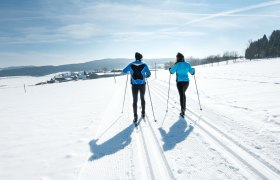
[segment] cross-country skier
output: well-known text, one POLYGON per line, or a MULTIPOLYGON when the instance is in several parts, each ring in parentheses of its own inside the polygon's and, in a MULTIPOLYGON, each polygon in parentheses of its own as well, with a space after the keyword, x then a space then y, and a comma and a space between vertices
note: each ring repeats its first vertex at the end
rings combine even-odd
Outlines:
POLYGON ((195 69, 191 67, 191 65, 187 62, 185 62, 184 55, 180 53, 177 53, 176 58, 176 62, 171 69, 170 67, 169 70, 172 75, 173 74, 176 72, 176 76, 177 88, 180 96, 180 100, 181 110, 180 116, 184 117, 186 108, 186 97, 185 93, 189 85, 189 80, 188 73, 190 73, 192 75, 196 74, 195 73, 195 69))
POLYGON ((128 73, 129 72, 131 76, 132 91, 133 99, 133 109, 134 117, 133 122, 137 122, 138 117, 137 110, 138 92, 140 91, 141 104, 142 110, 141 115, 144 119, 145 115, 145 100, 144 95, 145 97, 146 83, 146 78, 150 77, 151 73, 148 67, 145 63, 142 62, 143 57, 140 53, 136 52, 135 55, 135 61, 131 63, 125 68, 123 70, 124 73, 128 73))

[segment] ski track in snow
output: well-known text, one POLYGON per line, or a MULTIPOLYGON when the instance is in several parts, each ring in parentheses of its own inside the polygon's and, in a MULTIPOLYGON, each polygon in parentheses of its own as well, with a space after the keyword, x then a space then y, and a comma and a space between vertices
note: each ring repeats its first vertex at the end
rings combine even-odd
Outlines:
MULTIPOLYGON (((279 64, 279 60, 265 61, 243 63, 244 67, 239 64, 235 64, 236 70, 232 72, 233 66, 223 67, 218 66, 209 68, 200 67, 196 68, 201 71, 198 78, 198 82, 200 86, 200 96, 202 100, 202 105, 205 105, 203 111, 198 114, 202 114, 213 121, 210 123, 222 128, 227 135, 231 135, 233 139, 244 146, 252 152, 269 163, 279 167, 279 147, 279 134, 280 130, 279 123, 279 103, 275 98, 279 96, 279 87, 272 84, 261 85, 248 83, 219 81, 215 80, 216 77, 223 77, 225 73, 226 75, 233 78, 240 76, 245 79, 248 79, 247 74, 255 75, 254 78, 258 79, 263 77, 262 81, 271 81, 260 75, 265 74, 270 77, 277 76, 277 64, 279 64), (266 71, 257 72, 261 68, 266 71), (247 68, 251 68, 249 73, 247 68), (206 79, 206 74, 210 77, 206 79)), ((187 92, 187 105, 196 109, 197 103, 194 101, 197 101, 196 92, 194 88, 191 85, 187 92)), ((178 98, 174 98, 174 94, 178 93, 174 82, 170 89, 174 92, 170 98, 176 103, 178 102, 178 98)), ((163 79, 156 82, 158 82, 168 88, 168 82, 163 79)))
MULTIPOLYGON (((216 158, 221 158, 220 162, 221 161, 224 161, 224 163, 220 163, 219 166, 227 166, 225 167, 229 169, 228 170, 222 169, 224 170, 220 170, 221 167, 218 167, 217 171, 223 174, 223 178, 230 179, 234 177, 238 177, 237 179, 247 179, 243 176, 240 176, 240 177, 235 174, 233 177, 232 173, 237 173, 238 173, 239 169, 233 165, 230 165, 233 163, 228 162, 227 158, 235 163, 237 163, 229 157, 224 157, 224 151, 219 151, 222 153, 217 155, 222 157, 220 157, 214 156, 216 158)), ((207 152, 208 156, 212 156, 211 160, 213 160, 213 155, 212 154, 216 152, 219 148, 215 146, 215 143, 210 139, 209 139, 208 135, 203 134, 203 132, 195 130, 194 134, 195 134, 196 138, 201 139, 203 144, 206 145, 210 145, 209 149, 205 149, 209 152, 207 152), (210 147, 214 145, 214 146, 216 148, 210 147), (202 136, 199 135, 202 134, 202 136)), ((193 175, 186 178, 195 179, 199 179, 204 178, 208 175, 206 174, 203 175, 203 172, 199 172, 199 174, 192 174, 195 173, 191 171, 187 173, 191 174, 193 175)), ((187 119, 192 121, 189 126, 192 130, 191 131, 198 128, 196 123, 197 122, 189 118, 187 119)), ((209 168, 208 165, 204 166, 200 164, 197 168, 201 170, 203 169, 212 168, 210 167, 214 164, 209 163, 211 164, 209 168), (203 167, 198 167, 201 166, 203 167)), ((192 145, 193 146, 195 147, 193 150, 201 151, 199 145, 196 147, 198 145, 192 144, 188 147, 193 149, 192 145)), ((200 161, 196 162, 192 159, 196 157, 193 156, 188 156, 188 160, 193 161, 195 162, 190 165, 194 166, 195 163, 201 163, 200 161)), ((165 101, 164 100, 157 91, 154 91, 154 94, 163 102, 165 101)), ((177 111, 176 113, 172 108, 167 114, 170 112, 176 116, 177 115, 178 117, 178 107, 177 109, 176 107, 177 111)), ((251 175, 253 174, 247 174, 243 172, 248 177, 255 177, 251 175)), ((186 121, 186 120, 179 117, 179 118, 181 122, 186 121)), ((178 173, 179 174, 183 173, 182 172, 179 168, 178 173)), ((178 133, 177 137, 181 137, 178 133)), ((175 105, 171 103, 170 103, 170 105, 175 105)), ((182 179, 186 179, 183 176, 182 179)), ((176 138, 176 135, 174 135, 175 137, 176 138)), ((193 170, 197 171, 196 169, 193 170)), ((181 179, 180 177, 177 178, 181 179)), ((215 161, 212 162, 215 163, 215 161)), ((218 174, 214 175, 217 176, 217 175, 218 174)))
MULTIPOLYGON (((232 155, 238 160, 247 166, 257 174, 263 179, 280 179, 279 165, 272 162, 270 163, 255 154, 240 144, 235 141, 216 127, 207 122, 212 122, 204 117, 199 115, 191 110, 191 109, 187 108, 187 111, 193 115, 186 115, 187 119, 191 120, 194 124, 194 126, 197 126, 208 134, 206 136, 211 137, 215 141, 219 143, 223 147, 222 153, 225 150, 232 155), (211 128, 211 131, 208 130, 211 128)), ((157 93, 154 93, 161 98, 167 99, 167 95, 164 95, 164 92, 157 86, 152 86, 153 90, 157 93)), ((176 108, 179 113, 180 110, 178 103, 176 104, 170 100, 170 105, 176 108)), ((211 142, 214 143, 216 142, 211 142)))
MULTIPOLYGON (((138 136, 137 142, 139 157, 135 162, 135 164, 141 165, 142 167, 140 172, 136 175, 135 179, 140 179, 138 180, 147 179, 163 179, 161 180, 168 179, 175 179, 172 172, 170 167, 163 152, 155 135, 149 119, 147 115, 143 120, 143 118, 139 118, 140 121, 138 126, 134 128, 136 128, 136 133, 138 136), (143 177, 143 172, 145 172, 145 174, 143 177), (142 163, 139 162, 142 160, 142 163)), ((132 117, 132 109, 130 105, 129 108, 129 116, 132 117)), ((132 105, 132 101, 130 96, 129 101, 132 105)), ((137 111, 140 112, 140 109, 137 111)))
MULTIPOLYGON (((92 179, 96 178, 101 179, 148 179, 175 179, 157 139, 155 135, 151 126, 150 121, 147 116, 129 135, 125 134, 119 138, 124 138, 131 135, 131 141, 128 146, 120 149, 125 155, 122 160, 118 160, 120 155, 114 154, 116 153, 120 154, 120 152, 114 152, 111 154, 104 152, 95 152, 83 166, 80 171, 78 177, 79 180, 88 179, 92 179), (106 159, 104 159, 108 156, 112 156, 111 167, 106 159), (113 172, 109 173, 105 170, 108 169, 113 172), (118 162, 124 162, 120 164, 114 163, 117 161, 118 162), (102 171, 103 168, 106 172, 102 171), (124 171, 125 168, 128 171, 124 171), (118 175, 115 177, 116 173, 118 175)), ((126 107, 121 119, 120 117, 112 123, 109 127, 104 130, 97 136, 98 141, 102 139, 106 136, 106 132, 109 132, 113 126, 116 130, 116 128, 120 131, 120 125, 123 126, 133 120, 129 120, 132 115, 132 109, 130 106, 131 102, 131 98, 129 95, 125 104, 126 107)), ((113 102, 118 102, 116 98, 121 94, 117 94, 108 107, 105 114, 111 114, 112 114, 111 109, 118 109, 116 104, 121 104, 113 102)), ((106 115, 105 115, 103 122, 107 119, 106 115)), ((134 125, 130 125, 129 128, 133 128, 134 125)), ((106 151, 103 147, 101 150, 106 151)), ((96 149, 98 147, 92 147, 96 149)))

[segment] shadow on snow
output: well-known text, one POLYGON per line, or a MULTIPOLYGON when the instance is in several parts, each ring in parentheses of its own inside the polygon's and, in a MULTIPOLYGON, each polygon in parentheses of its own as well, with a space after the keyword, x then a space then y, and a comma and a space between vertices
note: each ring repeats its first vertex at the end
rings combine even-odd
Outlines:
POLYGON ((93 161, 101 158, 107 155, 110 155, 116 153, 121 150, 123 149, 131 143, 131 135, 134 129, 134 125, 132 124, 117 134, 113 137, 109 139, 101 144, 97 144, 98 139, 94 139, 89 142, 90 150, 92 152, 92 156, 89 159, 89 161, 93 161))
POLYGON ((185 140, 189 134, 193 131, 193 126, 191 125, 188 126, 188 125, 185 119, 179 118, 179 120, 172 125, 169 129, 168 133, 161 127, 159 129, 163 142, 164 140, 163 149, 165 151, 172 150, 176 145, 177 144, 185 140))

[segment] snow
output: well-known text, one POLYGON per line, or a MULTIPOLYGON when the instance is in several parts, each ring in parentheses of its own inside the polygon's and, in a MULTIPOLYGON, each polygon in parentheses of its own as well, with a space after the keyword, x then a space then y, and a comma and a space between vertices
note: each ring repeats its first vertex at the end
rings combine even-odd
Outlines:
POLYGON ((126 80, 126 76, 118 76, 116 84, 113 78, 108 78, 52 84, 40 86, 29 86, 45 80, 52 76, 37 77, 0 78, 0 161, 0 180, 21 179, 116 179, 265 179, 279 179, 280 175, 280 71, 280 59, 269 59, 249 62, 240 59, 237 63, 206 65, 196 67, 196 78, 203 110, 200 112, 194 81, 192 77, 187 93, 187 115, 185 120, 178 117, 179 99, 174 75, 171 76, 171 86, 168 112, 166 112, 169 74, 166 70, 157 70, 157 79, 152 75, 148 81, 157 123, 153 122, 153 115, 149 97, 148 89, 146 89, 146 106, 147 116, 136 129, 132 123, 132 97, 129 84, 125 97, 124 112, 121 114, 126 80), (26 94, 23 88, 26 84, 26 94))

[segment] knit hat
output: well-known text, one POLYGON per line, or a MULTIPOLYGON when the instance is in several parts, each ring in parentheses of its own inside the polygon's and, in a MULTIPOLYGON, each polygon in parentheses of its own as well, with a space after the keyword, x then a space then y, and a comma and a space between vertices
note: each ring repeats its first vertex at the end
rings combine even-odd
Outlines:
POLYGON ((179 52, 178 52, 176 56, 177 58, 184 59, 184 55, 179 52))
POLYGON ((137 52, 135 54, 135 59, 138 60, 142 60, 143 57, 142 54, 141 54, 137 52))

